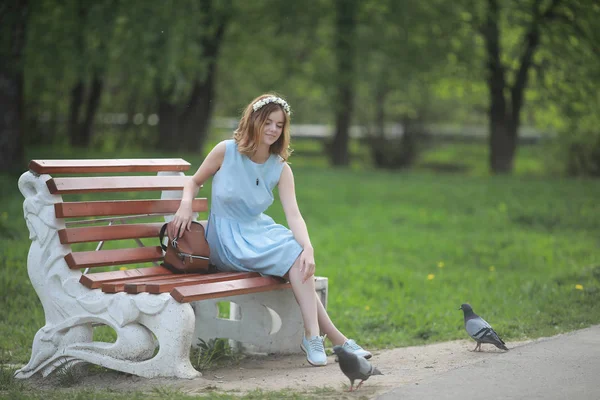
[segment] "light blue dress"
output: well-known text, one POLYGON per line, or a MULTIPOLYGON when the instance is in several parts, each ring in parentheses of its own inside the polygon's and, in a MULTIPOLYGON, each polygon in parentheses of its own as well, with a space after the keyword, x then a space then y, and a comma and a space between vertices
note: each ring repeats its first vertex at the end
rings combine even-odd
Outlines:
POLYGON ((273 189, 278 183, 285 162, 280 156, 272 154, 264 164, 257 164, 248 157, 240 153, 234 140, 227 140, 225 156, 221 168, 213 177, 212 186, 211 206, 206 236, 210 249, 210 261, 221 271, 254 271, 262 274, 282 277, 287 273, 303 249, 293 236, 289 229, 277 223, 263 212, 274 202, 273 189))

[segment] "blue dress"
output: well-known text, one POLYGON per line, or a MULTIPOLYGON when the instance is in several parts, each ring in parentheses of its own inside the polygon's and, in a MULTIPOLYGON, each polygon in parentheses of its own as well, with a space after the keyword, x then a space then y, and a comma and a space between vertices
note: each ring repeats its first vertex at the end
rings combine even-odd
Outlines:
POLYGON ((283 276, 287 273, 303 249, 288 228, 274 222, 272 218, 263 213, 274 202, 273 189, 278 183, 285 161, 279 156, 272 153, 264 164, 256 164, 248 157, 240 153, 234 140, 227 140, 225 155, 221 167, 213 177, 212 186, 211 207, 206 236, 210 249, 210 262, 221 271, 249 271, 258 272, 264 275, 283 276))

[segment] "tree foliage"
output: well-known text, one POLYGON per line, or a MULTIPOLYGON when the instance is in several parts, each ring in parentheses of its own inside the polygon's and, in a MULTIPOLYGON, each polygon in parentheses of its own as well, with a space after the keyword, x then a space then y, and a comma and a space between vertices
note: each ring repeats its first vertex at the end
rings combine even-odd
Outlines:
POLYGON ((490 139, 490 170, 496 173, 507 173, 512 171, 528 91, 537 84, 539 89, 543 88, 544 81, 531 82, 536 69, 540 71, 555 63, 555 59, 560 59, 558 49, 573 39, 573 35, 562 36, 567 31, 577 31, 580 38, 588 42, 588 48, 592 49, 594 45, 590 28, 595 22, 592 16, 597 7, 593 2, 587 1, 540 0, 518 1, 509 1, 488 0, 487 2, 466 2, 471 6, 472 14, 471 18, 473 28, 483 39, 486 52, 484 61, 486 70, 486 81, 489 93, 488 116, 490 139), (539 67, 541 59, 546 66, 539 67), (558 47, 551 43, 562 43, 558 47))
POLYGON ((201 150, 209 133, 211 116, 237 117, 244 105, 262 92, 277 92, 292 104, 294 122, 327 124, 331 129, 330 162, 335 165, 349 164, 348 142, 351 125, 362 125, 369 134, 382 138, 389 123, 417 126, 441 123, 458 125, 488 123, 490 135, 490 169, 494 172, 511 172, 521 125, 562 132, 563 138, 590 137, 594 133, 574 134, 581 131, 592 131, 598 107, 600 7, 593 0, 469 0, 420 2, 416 0, 310 0, 306 2, 219 0, 102 0, 90 3, 85 1, 31 0, 6 2, 0 7, 1 28, 2 88, 3 104, 23 104, 18 113, 25 129, 2 125, 3 154, 22 154, 17 143, 68 143, 86 147, 100 143, 98 114, 125 113, 127 123, 118 136, 119 145, 138 143, 173 150, 201 150), (132 125, 134 114, 158 115, 158 126, 132 125), (22 102, 11 96, 19 79, 22 75, 22 102), (26 17, 17 21, 17 5, 28 4, 26 17), (21 50, 15 52, 14 43, 21 43, 21 50))

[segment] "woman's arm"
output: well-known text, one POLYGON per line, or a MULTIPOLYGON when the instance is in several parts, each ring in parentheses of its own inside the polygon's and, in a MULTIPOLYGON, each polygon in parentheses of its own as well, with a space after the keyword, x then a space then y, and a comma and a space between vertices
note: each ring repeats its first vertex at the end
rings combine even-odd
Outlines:
POLYGON ((280 198, 289 228, 290 228, 296 240, 304 249, 300 257, 301 261, 301 270, 304 275, 303 283, 313 275, 315 271, 314 250, 311 244, 306 224, 301 214, 296 200, 294 179, 291 167, 286 163, 283 168, 278 185, 280 198))
POLYGON ((183 236, 186 230, 190 229, 193 218, 192 202, 197 194, 199 189, 207 179, 214 175, 220 169, 225 155, 226 143, 223 141, 216 145, 207 156, 191 179, 184 186, 182 198, 179 209, 175 215, 172 223, 169 227, 175 231, 169 232, 171 236, 183 236))

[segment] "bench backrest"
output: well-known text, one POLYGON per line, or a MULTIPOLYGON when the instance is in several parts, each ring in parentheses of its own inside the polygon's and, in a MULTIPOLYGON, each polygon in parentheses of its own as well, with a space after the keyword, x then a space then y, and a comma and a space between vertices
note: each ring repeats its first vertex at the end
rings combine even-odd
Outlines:
MULTIPOLYGON (((154 263, 153 267, 131 270, 136 276, 155 275, 164 254, 158 242, 159 231, 165 217, 175 213, 179 207, 182 188, 190 177, 183 174, 191 167, 184 159, 135 159, 91 160, 32 160, 29 165, 30 170, 37 174, 47 174, 53 176, 46 183, 51 194, 61 195, 62 202, 54 204, 56 217, 64 220, 66 228, 58 231, 60 242, 69 246, 82 243, 98 243, 96 250, 72 251, 64 257, 70 269, 86 269, 99 267, 154 263), (126 195, 131 192, 145 192, 142 196, 126 195), (123 195, 131 197, 144 197, 141 199, 122 199, 123 195), (140 239, 155 238, 154 242, 147 240, 145 244, 140 239), (105 243, 110 243, 111 249, 103 249, 105 243), (70 201, 71 194, 81 198, 70 201), (157 222, 157 216, 163 218, 157 222)), ((191 206, 195 213, 206 212, 208 207, 206 198, 195 198, 191 206)), ((94 287, 94 274, 85 274, 81 281, 85 286, 94 287)))

